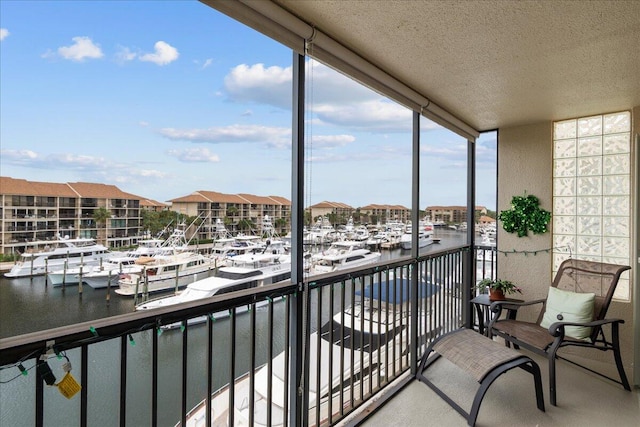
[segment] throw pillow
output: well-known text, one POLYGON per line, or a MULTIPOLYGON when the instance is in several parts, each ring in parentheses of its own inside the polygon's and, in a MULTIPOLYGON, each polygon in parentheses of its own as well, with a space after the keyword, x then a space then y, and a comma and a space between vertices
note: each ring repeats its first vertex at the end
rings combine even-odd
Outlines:
MULTIPOLYGON (((546 308, 540 326, 546 328, 550 327, 554 323, 559 321, 572 322, 588 322, 593 320, 593 316, 595 296, 595 293, 577 293, 550 287, 547 299, 546 308)), ((588 339, 591 333, 591 327, 566 326, 565 331, 565 335, 579 339, 588 339)))

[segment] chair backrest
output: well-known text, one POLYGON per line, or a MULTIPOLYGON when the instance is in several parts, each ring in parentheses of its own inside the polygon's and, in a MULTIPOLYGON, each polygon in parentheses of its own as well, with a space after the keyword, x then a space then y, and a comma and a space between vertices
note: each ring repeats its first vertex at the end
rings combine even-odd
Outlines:
MULTIPOLYGON (((567 259, 561 264, 552 284, 553 287, 564 290, 580 293, 595 293, 594 316, 594 320, 600 320, 605 318, 608 309, 620 277, 623 272, 630 269, 630 266, 612 264, 574 259, 567 259)), ((597 333, 597 329, 593 333, 597 333)))

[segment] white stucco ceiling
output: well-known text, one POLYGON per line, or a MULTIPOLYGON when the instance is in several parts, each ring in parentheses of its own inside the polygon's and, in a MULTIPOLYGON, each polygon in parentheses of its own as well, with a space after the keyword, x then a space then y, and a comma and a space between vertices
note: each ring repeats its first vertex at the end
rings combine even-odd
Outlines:
POLYGON ((480 131, 498 128, 621 110, 640 105, 640 1, 524 1, 492 0, 479 1, 361 0, 272 0, 284 8, 446 109, 480 131))

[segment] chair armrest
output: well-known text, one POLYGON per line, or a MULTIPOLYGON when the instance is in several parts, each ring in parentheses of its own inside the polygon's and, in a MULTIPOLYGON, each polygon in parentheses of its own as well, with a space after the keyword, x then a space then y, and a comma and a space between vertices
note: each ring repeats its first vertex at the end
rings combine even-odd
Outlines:
POLYGON ((606 319, 596 320, 588 322, 555 322, 549 326, 548 330, 551 335, 555 337, 562 335, 564 335, 564 327, 568 326, 591 327, 595 327, 602 326, 606 324, 620 323, 621 324, 625 322, 623 319, 611 318, 613 319, 606 319))

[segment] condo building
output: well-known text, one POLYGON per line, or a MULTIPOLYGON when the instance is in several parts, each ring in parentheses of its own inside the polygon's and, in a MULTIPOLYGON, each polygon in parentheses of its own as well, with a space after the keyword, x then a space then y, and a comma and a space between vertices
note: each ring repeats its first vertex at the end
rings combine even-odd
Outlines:
POLYGON ((163 205, 123 191, 112 185, 79 182, 71 183, 55 183, 31 181, 0 176, 0 219, 1 223, 0 234, 1 249, 3 254, 22 253, 29 242, 53 240, 60 238, 92 238, 109 247, 120 247, 136 244, 142 233, 141 200, 150 208, 156 209, 163 205), (100 208, 106 209, 110 216, 103 221, 96 221, 94 214, 100 208))
POLYGON ((288 199, 278 196, 260 196, 249 194, 227 194, 211 191, 200 190, 187 195, 170 200, 172 210, 188 216, 196 216, 201 218, 202 222, 197 232, 198 239, 214 239, 220 224, 224 225, 224 229, 233 235, 238 233, 251 234, 261 234, 265 226, 272 226, 275 233, 279 235, 286 235, 290 229, 291 209, 291 203, 288 199))

